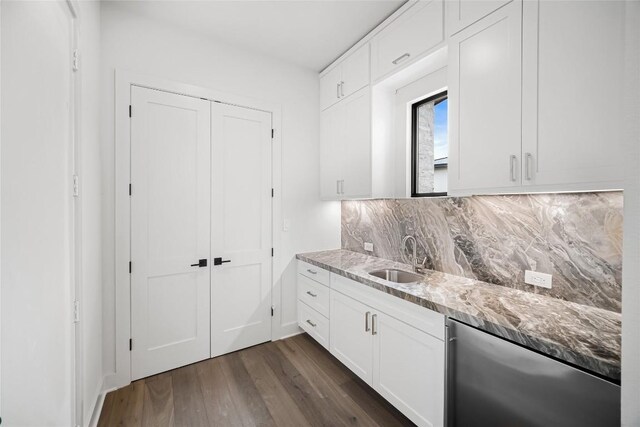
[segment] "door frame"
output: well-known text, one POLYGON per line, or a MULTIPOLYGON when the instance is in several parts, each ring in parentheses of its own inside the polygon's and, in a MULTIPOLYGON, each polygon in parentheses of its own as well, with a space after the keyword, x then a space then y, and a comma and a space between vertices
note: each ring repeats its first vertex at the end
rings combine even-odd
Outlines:
POLYGON ((105 390, 123 387, 131 383, 131 361, 129 347, 129 340, 131 336, 131 303, 129 266, 131 237, 130 204, 129 189, 131 165, 130 151, 131 143, 129 107, 131 100, 131 87, 136 86, 228 104, 271 113, 272 127, 275 131, 272 141, 272 186, 274 190, 272 201, 272 244, 275 252, 272 261, 271 294, 271 303, 275 313, 271 320, 271 340, 279 338, 281 283, 277 276, 277 266, 281 265, 281 233, 279 225, 282 221, 281 196, 281 169, 282 155, 281 132, 282 109, 280 104, 260 100, 126 70, 116 69, 114 73, 115 89, 115 249, 114 257, 115 289, 115 372, 106 375, 104 385, 105 390))

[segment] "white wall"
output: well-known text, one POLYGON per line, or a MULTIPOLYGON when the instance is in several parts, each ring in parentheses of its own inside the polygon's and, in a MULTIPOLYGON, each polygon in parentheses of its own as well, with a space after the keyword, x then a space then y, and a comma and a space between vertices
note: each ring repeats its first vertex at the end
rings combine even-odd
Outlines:
POLYGON ((629 0, 626 3, 626 32, 625 97, 624 101, 626 153, 624 203, 623 290, 622 301, 622 425, 627 426, 640 426, 640 407, 639 403, 640 389, 640 285, 638 281, 640 277, 640 26, 640 2, 629 0))
POLYGON ((81 90, 80 135, 80 150, 81 162, 79 172, 81 179, 81 195, 80 199, 82 208, 81 300, 82 366, 82 409, 83 425, 88 425, 96 402, 102 390, 103 378, 102 353, 102 242, 101 203, 102 199, 100 145, 100 4, 96 1, 80 1, 79 6, 79 35, 81 90))
POLYGON ((71 144, 70 115, 71 87, 70 14, 64 3, 14 2, 2 1, 2 90, 2 161, 1 165, 2 229, 2 305, 1 309, 2 319, 2 416, 4 424, 14 426, 69 426, 72 421, 72 382, 71 249, 71 144))
POLYGON ((102 44, 102 140, 104 200, 103 205, 103 274, 104 368, 107 373, 114 373, 114 329, 115 325, 114 282, 114 69, 122 69, 282 105, 282 195, 282 216, 290 221, 290 230, 282 235, 282 262, 274 268, 282 274, 280 279, 283 289, 281 319, 280 335, 285 335, 297 331, 295 305, 295 272, 294 255, 299 252, 335 248, 340 246, 339 220, 340 210, 339 203, 319 202, 319 147, 318 77, 315 71, 307 70, 233 47, 222 42, 187 33, 147 19, 126 13, 126 2, 103 2, 101 12, 102 44))

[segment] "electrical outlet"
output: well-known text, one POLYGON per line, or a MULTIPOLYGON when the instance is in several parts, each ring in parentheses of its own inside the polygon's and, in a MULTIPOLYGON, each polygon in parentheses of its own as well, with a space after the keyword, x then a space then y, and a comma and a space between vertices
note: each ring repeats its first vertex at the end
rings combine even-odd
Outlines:
POLYGON ((525 270, 525 283, 549 289, 553 288, 552 287, 552 275, 528 270, 525 270))
POLYGON ((282 228, 283 232, 288 232, 290 229, 291 224, 289 219, 288 218, 284 218, 286 219, 283 219, 283 224, 282 228))
POLYGON ((364 245, 364 250, 366 251, 373 252, 373 243, 367 242, 365 242, 364 245))

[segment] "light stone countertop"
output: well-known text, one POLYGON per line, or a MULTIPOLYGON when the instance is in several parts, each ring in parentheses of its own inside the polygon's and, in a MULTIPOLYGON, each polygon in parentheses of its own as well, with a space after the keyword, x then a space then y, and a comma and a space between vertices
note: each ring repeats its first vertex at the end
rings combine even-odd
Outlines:
POLYGON ((621 374, 620 360, 621 348, 621 314, 588 306, 440 272, 429 270, 422 282, 410 284, 398 284, 369 275, 370 271, 388 268, 410 271, 412 266, 341 249, 300 254, 296 258, 368 286, 427 308, 555 358, 585 369, 618 382, 621 374))

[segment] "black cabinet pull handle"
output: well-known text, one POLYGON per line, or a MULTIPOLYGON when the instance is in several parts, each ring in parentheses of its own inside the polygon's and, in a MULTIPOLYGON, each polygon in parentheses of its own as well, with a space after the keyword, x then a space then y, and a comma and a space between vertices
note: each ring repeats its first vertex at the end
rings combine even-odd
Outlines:
POLYGON ((198 263, 194 264, 191 264, 192 267, 206 267, 207 265, 207 259, 200 259, 198 263))
POLYGON ((214 258, 214 265, 220 265, 224 263, 228 263, 232 261, 230 260, 224 260, 220 257, 216 257, 218 258, 214 258))

